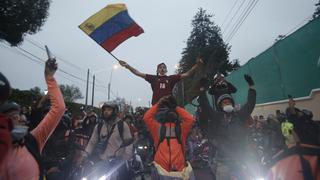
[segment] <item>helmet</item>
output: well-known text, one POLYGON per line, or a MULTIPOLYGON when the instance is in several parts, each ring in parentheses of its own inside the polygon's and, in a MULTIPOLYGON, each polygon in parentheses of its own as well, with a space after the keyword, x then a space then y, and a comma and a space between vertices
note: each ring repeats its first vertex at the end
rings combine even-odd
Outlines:
POLYGON ((0 103, 1 101, 3 102, 7 100, 11 92, 11 88, 9 82, 4 75, 0 72, 0 95, 1 93, 0 99, 0 103))
POLYGON ((220 108, 221 102, 226 99, 230 99, 232 102, 233 107, 234 105, 234 101, 233 97, 229 94, 225 94, 221 95, 217 100, 217 104, 219 109, 220 108))
POLYGON ((116 103, 112 102, 105 102, 101 107, 101 114, 103 114, 104 109, 108 107, 113 109, 112 116, 114 116, 118 114, 119 112, 119 107, 116 103))
POLYGON ((20 105, 19 105, 16 103, 12 101, 11 102, 7 102, 1 105, 0 108, 0 112, 2 113, 6 113, 10 111, 15 110, 20 111, 20 105))

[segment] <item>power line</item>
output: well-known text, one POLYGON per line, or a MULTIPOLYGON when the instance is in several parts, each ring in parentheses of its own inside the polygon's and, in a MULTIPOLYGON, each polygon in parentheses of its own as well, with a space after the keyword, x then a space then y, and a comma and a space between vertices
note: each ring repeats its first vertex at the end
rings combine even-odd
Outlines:
MULTIPOLYGON (((40 66, 43 67, 45 61, 41 60, 42 61, 38 60, 37 56, 36 56, 29 52, 21 48, 20 50, 17 48, 13 48, 8 45, 4 43, 0 43, 1 46, 9 50, 13 53, 18 54, 16 55, 21 55, 27 58, 24 60, 29 60, 36 63, 40 66), (32 55, 32 57, 28 56, 27 54, 31 55, 32 55), (26 52, 24 53, 22 52, 26 52)), ((62 77, 62 78, 67 80, 78 85, 80 84, 78 83, 86 84, 86 82, 84 82, 81 80, 78 82, 69 78, 62 74, 65 72, 57 71, 57 76, 62 77)), ((103 86, 99 85, 98 85, 96 89, 94 90, 102 94, 106 95, 106 90, 107 88, 103 86), (99 88, 101 89, 98 89, 99 88)), ((77 80, 79 80, 78 78, 77 80)))
MULTIPOLYGON (((16 47, 17 52, 31 60, 38 63, 42 64, 43 63, 44 65, 45 61, 44 60, 28 51, 20 47, 16 47), (34 58, 31 58, 25 54, 24 53, 26 53, 29 55, 33 57, 34 58), (21 52, 25 52, 23 53, 21 52)), ((60 68, 57 70, 76 79, 84 83, 86 83, 86 80, 78 77, 60 68)), ((108 87, 98 84, 96 84, 97 87, 106 88, 108 87)), ((93 84, 93 82, 91 81, 88 82, 91 84, 93 84)), ((10 49, 12 49, 11 47, 10 49)), ((70 80, 69 78, 68 80, 70 80)))
POLYGON ((228 34, 227 32, 225 36, 226 38, 226 42, 228 42, 228 40, 233 33, 236 29, 236 28, 245 16, 248 11, 253 4, 255 0, 249 0, 246 6, 242 11, 235 22, 234 23, 231 28, 228 34))
POLYGON ((229 26, 235 17, 238 13, 240 9, 241 9, 243 5, 246 0, 242 0, 241 4, 240 5, 230 20, 227 25, 224 29, 222 33, 223 34, 226 32, 229 26))
MULTIPOLYGON (((60 57, 62 56, 57 56, 55 53, 55 57, 68 65, 69 65, 69 66, 81 71, 85 72, 87 71, 78 66, 62 58, 60 57)), ((29 39, 25 38, 25 40, 33 45, 38 48, 46 52, 46 51, 43 45, 38 45, 41 44, 36 42, 36 41, 29 39)))
POLYGON ((290 34, 296 30, 300 27, 307 21, 311 19, 313 15, 309 15, 311 16, 307 16, 307 18, 306 18, 299 23, 286 33, 285 36, 289 35, 290 34))
POLYGON ((235 0, 235 1, 232 7, 229 11, 224 19, 222 24, 221 27, 222 29, 224 25, 227 20, 228 20, 231 13, 235 7, 238 1, 239 0, 235 0))
MULTIPOLYGON (((58 59, 72 67, 78 70, 85 72, 87 72, 87 70, 85 70, 78 66, 66 60, 65 60, 59 56, 55 55, 57 59, 58 59)), ((46 51, 45 48, 42 47, 45 46, 40 44, 40 43, 30 39, 25 38, 26 42, 27 41, 36 47, 44 51, 46 51)), ((96 81, 99 83, 103 83, 97 79, 97 78, 96 76, 96 81)), ((89 74, 90 78, 91 78, 94 76, 91 74, 89 74)), ((107 87, 102 85, 96 84, 99 86, 101 86, 107 88, 107 87)), ((92 85, 92 82, 91 83, 92 85)))
POLYGON ((250 14, 256 5, 259 1, 260 0, 254 0, 246 7, 248 7, 243 14, 243 15, 239 20, 235 27, 229 35, 229 36, 226 41, 228 44, 234 36, 238 31, 244 22, 250 14))

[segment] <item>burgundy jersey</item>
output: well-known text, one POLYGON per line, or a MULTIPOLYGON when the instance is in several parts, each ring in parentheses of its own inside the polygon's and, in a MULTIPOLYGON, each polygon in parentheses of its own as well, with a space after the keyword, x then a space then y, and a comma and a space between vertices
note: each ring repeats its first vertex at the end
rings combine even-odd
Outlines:
POLYGON ((152 105, 156 104, 159 100, 160 98, 164 96, 171 95, 172 93, 172 91, 175 85, 181 78, 181 77, 178 73, 178 75, 165 76, 161 76, 151 75, 147 74, 145 80, 149 82, 151 85, 153 92, 152 101, 152 105))

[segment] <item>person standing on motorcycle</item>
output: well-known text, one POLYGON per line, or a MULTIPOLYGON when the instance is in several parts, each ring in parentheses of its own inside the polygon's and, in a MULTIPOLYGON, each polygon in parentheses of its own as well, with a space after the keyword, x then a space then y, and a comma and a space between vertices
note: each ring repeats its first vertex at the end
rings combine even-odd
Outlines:
POLYGON ((203 62, 201 58, 197 58, 196 64, 188 71, 184 73, 180 74, 173 75, 167 76, 167 66, 163 63, 158 64, 157 69, 157 74, 153 75, 142 73, 131 66, 126 62, 121 60, 119 61, 120 65, 126 68, 132 72, 134 74, 144 79, 150 83, 153 92, 152 101, 152 105, 154 105, 158 102, 161 97, 165 96, 172 95, 172 91, 176 83, 181 80, 189 77, 193 75, 198 68, 200 66, 204 63, 203 62))
POLYGON ((166 96, 161 98, 158 103, 153 106, 145 113, 144 117, 144 121, 151 134, 154 141, 154 145, 156 149, 154 157, 154 166, 152 169, 151 178, 154 180, 167 180, 171 179, 184 180, 194 180, 194 176, 192 168, 190 164, 186 161, 185 156, 186 139, 194 124, 194 120, 192 116, 186 111, 182 108, 177 106, 176 100, 171 96, 166 96), (160 119, 155 118, 158 108, 167 109, 156 116, 160 119))
POLYGON ((132 145, 124 146, 125 142, 124 141, 128 142, 132 140, 132 138, 129 126, 124 122, 118 118, 119 109, 118 105, 112 102, 107 102, 102 105, 101 110, 101 121, 95 127, 86 148, 85 149, 86 153, 84 153, 80 160, 81 163, 84 160, 85 156, 92 155, 95 160, 107 160, 115 155, 127 160, 132 157, 132 145), (119 131, 119 124, 122 123, 123 127, 123 132, 122 136, 119 131))
POLYGON ((217 179, 220 180, 220 179, 227 180, 231 179, 231 171, 235 172, 239 170, 239 166, 235 165, 238 162, 242 162, 248 153, 246 136, 247 138, 247 129, 245 128, 245 124, 247 120, 250 116, 255 106, 256 100, 256 92, 254 88, 254 83, 250 75, 244 75, 245 79, 249 85, 248 96, 247 102, 239 110, 235 110, 235 104, 233 99, 230 94, 224 94, 217 98, 217 110, 214 110, 210 105, 208 101, 206 93, 202 87, 201 89, 202 91, 199 97, 199 103, 201 108, 208 113, 210 121, 208 125, 210 130, 208 134, 209 138, 214 141, 218 151, 217 156, 219 160, 217 171, 217 179))

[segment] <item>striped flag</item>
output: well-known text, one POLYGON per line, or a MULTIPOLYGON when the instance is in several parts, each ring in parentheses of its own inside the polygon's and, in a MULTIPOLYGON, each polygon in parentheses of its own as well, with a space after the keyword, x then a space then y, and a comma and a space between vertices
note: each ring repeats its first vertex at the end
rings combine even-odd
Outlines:
POLYGON ((129 15, 125 4, 111 4, 102 9, 98 12, 90 17, 78 27, 83 31, 107 51, 110 52, 116 48, 120 44, 124 41, 133 36, 137 36, 144 32, 143 30, 129 15))

